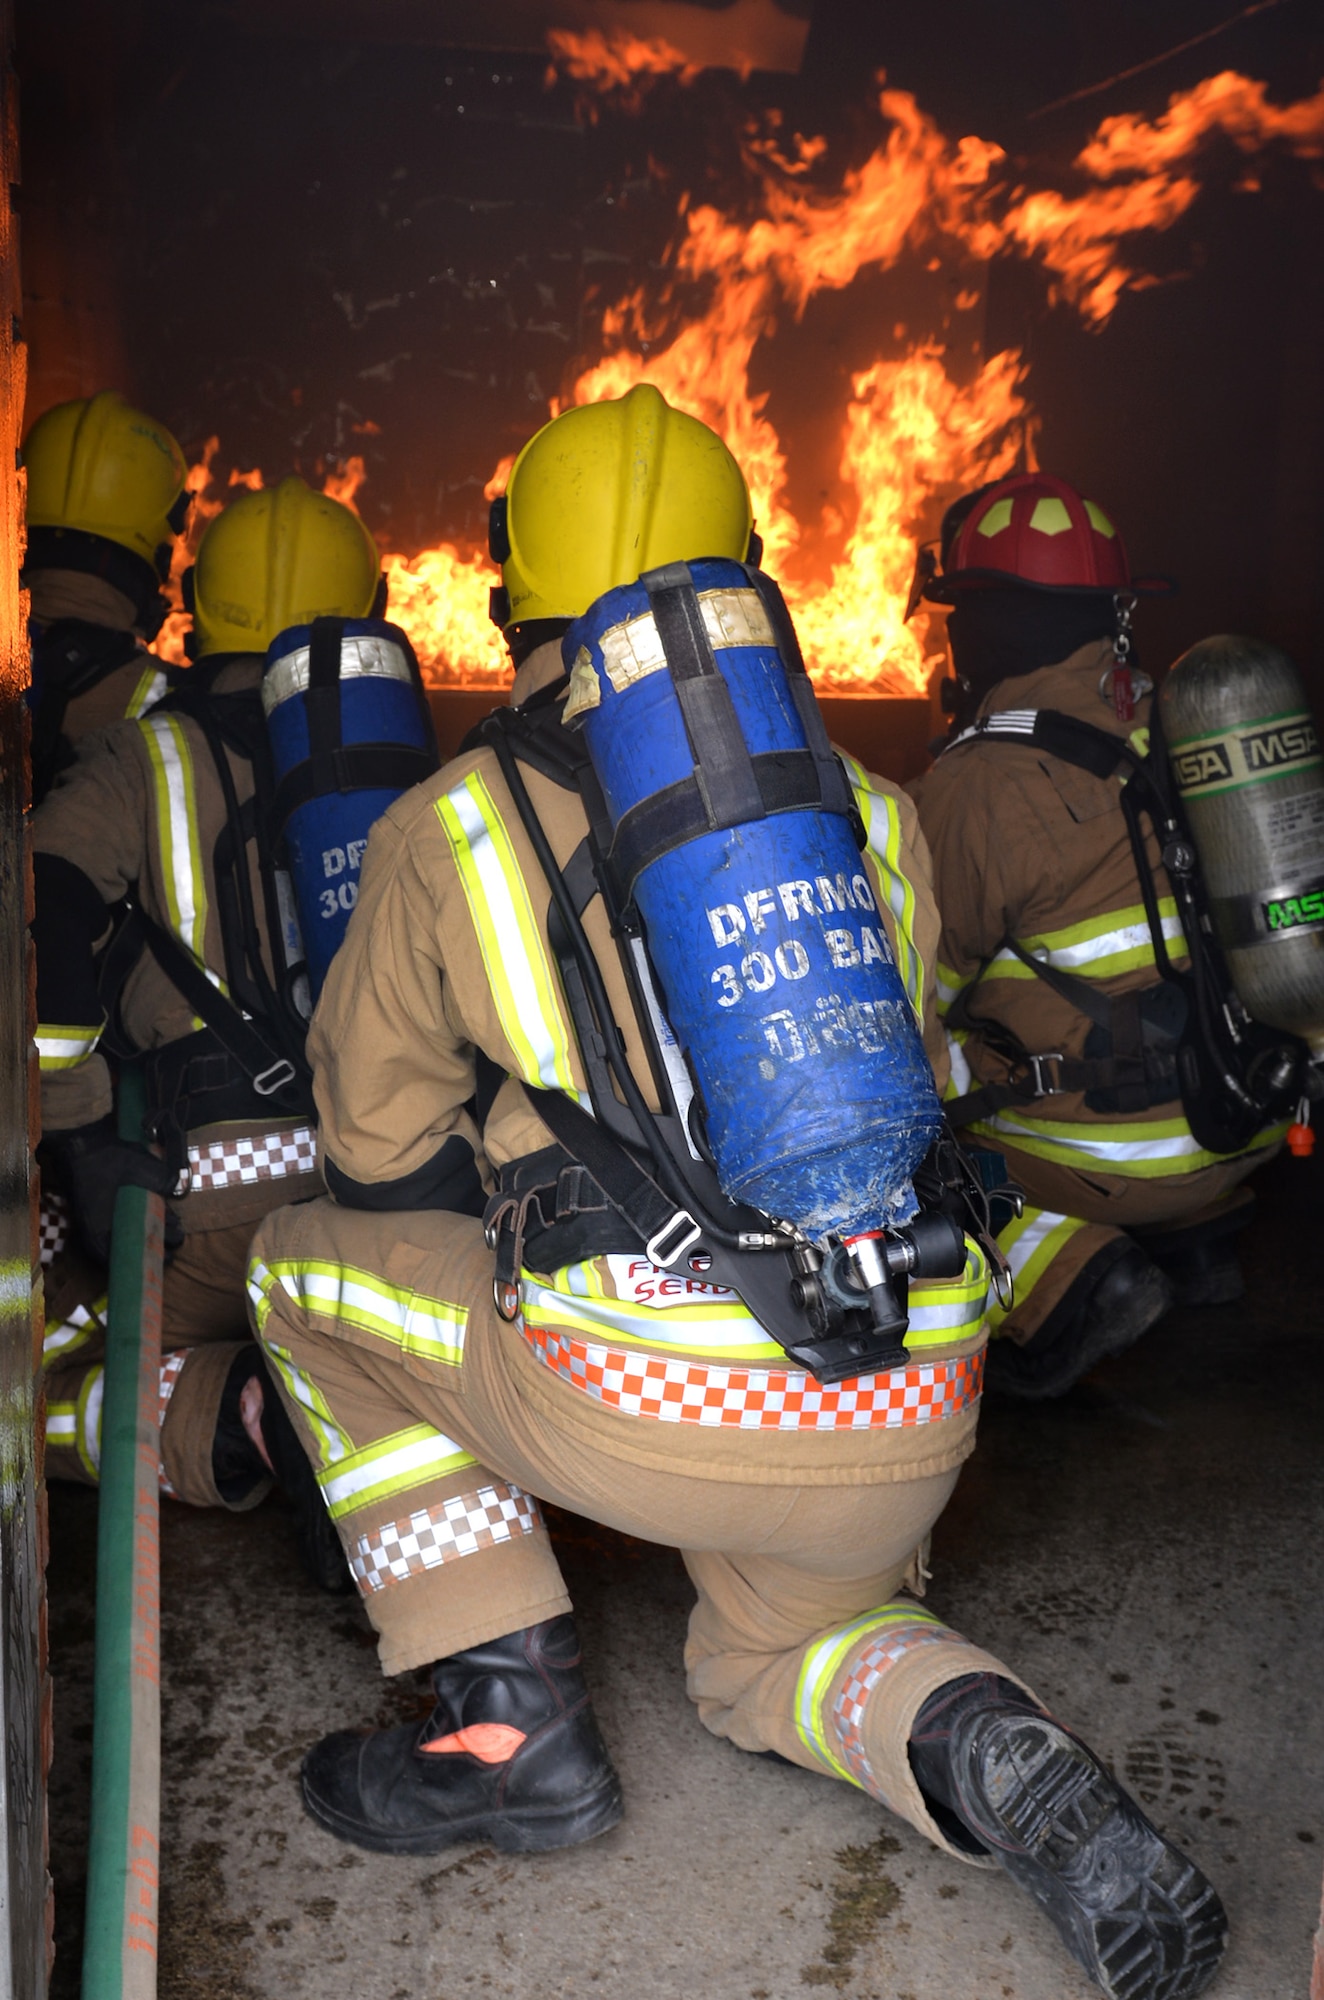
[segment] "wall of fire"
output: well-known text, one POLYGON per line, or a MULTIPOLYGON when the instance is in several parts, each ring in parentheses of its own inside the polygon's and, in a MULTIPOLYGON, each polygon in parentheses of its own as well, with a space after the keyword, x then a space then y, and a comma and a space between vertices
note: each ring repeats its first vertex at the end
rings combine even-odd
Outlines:
MULTIPOLYGON (((951 140, 972 132, 1005 149, 1004 180, 1072 191, 1073 162, 1101 119, 1123 111, 1158 120, 1171 96, 1226 68, 1263 82, 1274 104, 1301 103, 1324 76, 1324 20, 1299 0, 1210 20, 1206 0, 1129 0, 1106 7, 1028 0, 1014 10, 958 0, 939 10, 817 0, 799 68, 662 77, 607 96, 563 73, 551 83, 534 27, 554 5, 347 0, 317 10, 292 0, 227 0, 188 9, 163 0, 18 0, 25 324, 32 354, 29 417, 58 398, 114 383, 167 420, 193 455, 219 435, 217 468, 334 475, 359 455, 367 475, 356 500, 384 545, 409 556, 442 540, 480 542, 485 482, 600 352, 603 307, 664 280, 682 193, 751 221, 747 126, 828 140, 804 171, 838 188, 882 143, 874 72, 908 92, 951 140), (475 11, 515 26, 496 53, 443 45, 475 11)), ((789 499, 810 548, 839 492, 840 420, 853 373, 928 338, 943 340, 960 381, 1004 349, 1022 351, 1040 461, 1102 500, 1124 527, 1137 568, 1174 574, 1181 594, 1142 612, 1142 652, 1158 663, 1210 629, 1252 629, 1282 642, 1324 687, 1324 177, 1308 119, 1292 143, 1245 144, 1215 128, 1186 163, 1202 190, 1172 226, 1126 240, 1131 283, 1101 328, 1052 295, 1052 271, 1005 244, 992 255, 913 256, 779 312, 749 368, 790 461, 789 499)), ((569 25, 607 14, 643 30, 700 16, 778 22, 797 51, 809 7, 794 0, 565 0, 569 25)), ((913 526, 931 534, 948 491, 934 490, 913 526)))

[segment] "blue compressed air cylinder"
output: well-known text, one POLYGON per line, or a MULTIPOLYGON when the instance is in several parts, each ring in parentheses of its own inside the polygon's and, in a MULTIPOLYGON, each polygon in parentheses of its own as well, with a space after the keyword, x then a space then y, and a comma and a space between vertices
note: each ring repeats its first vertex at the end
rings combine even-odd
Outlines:
MULTIPOLYGON (((315 1000, 357 900, 359 873, 371 826, 408 786, 398 783, 324 792, 295 807, 284 827, 284 847, 299 914, 311 992, 315 1000)), ((345 619, 340 652, 340 735, 344 746, 394 746, 436 757, 429 718, 405 635, 386 621, 345 619)), ((277 785, 309 760, 308 688, 311 627, 289 627, 275 638, 268 652, 261 690, 277 785)))
MULTIPOLYGON (((724 830, 703 832, 643 866, 633 893, 668 1015, 699 1092, 719 1179, 728 1197, 795 1224, 815 1240, 902 1224, 917 1210, 910 1178, 938 1133, 940 1112, 932 1073, 849 819, 816 805, 781 811, 724 830)), ((645 588, 639 583, 611 590, 570 627, 562 647, 571 678, 565 719, 582 733, 614 827, 643 801, 693 776, 694 761, 682 710, 645 588)), ((806 750, 806 738, 766 610, 741 564, 710 559, 688 565, 709 638, 749 754, 806 750)))

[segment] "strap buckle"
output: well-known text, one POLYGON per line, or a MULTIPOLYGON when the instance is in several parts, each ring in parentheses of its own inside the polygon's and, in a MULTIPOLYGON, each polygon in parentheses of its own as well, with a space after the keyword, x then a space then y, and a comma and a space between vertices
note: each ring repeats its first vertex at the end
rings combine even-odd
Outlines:
POLYGON ((645 1255, 653 1263, 663 1268, 668 1268, 701 1237, 702 1231, 690 1213, 682 1207, 671 1216, 645 1245, 645 1255))
POLYGON ((1033 1054, 1027 1054, 1025 1061, 1030 1071, 1035 1097, 1067 1094, 1064 1086, 1058 1081, 1053 1081, 1049 1076, 1045 1066, 1051 1064, 1060 1064, 1064 1059, 1064 1052, 1059 1051, 1033 1054))
POLYGON ((295 1080, 296 1072, 292 1063, 286 1058, 280 1058, 261 1073, 253 1077, 252 1082, 255 1092, 264 1097, 270 1096, 295 1080))

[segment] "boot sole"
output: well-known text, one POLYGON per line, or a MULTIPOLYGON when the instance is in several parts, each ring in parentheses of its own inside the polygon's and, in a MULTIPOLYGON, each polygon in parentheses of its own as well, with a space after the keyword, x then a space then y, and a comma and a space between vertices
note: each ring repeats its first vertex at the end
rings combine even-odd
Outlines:
POLYGON ((1226 1943, 1227 1919, 1216 1893, 1192 1862, 1159 1834, 1081 1744, 1048 1718, 1019 1716, 1004 1723, 985 1738, 977 1755, 983 1794, 992 1810, 991 1824, 979 1813, 974 1827, 1012 1878, 1041 1904, 1069 1950, 1111 2000, 1194 2000, 1215 1977, 1226 1943))
POLYGON ((507 1813, 480 1814, 434 1827, 390 1833, 343 1815, 318 1798, 301 1775, 301 1791, 305 1809, 314 1820, 340 1840, 369 1851, 397 1855, 430 1856, 462 1842, 480 1842, 506 1853, 538 1853, 579 1845, 603 1835, 620 1823, 624 1809, 620 1785, 616 1780, 568 1807, 523 1808, 507 1813))

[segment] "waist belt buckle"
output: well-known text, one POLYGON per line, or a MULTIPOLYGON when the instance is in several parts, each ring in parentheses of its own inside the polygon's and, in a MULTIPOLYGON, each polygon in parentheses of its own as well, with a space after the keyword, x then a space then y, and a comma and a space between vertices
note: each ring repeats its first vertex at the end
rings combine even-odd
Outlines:
POLYGON ((270 1096, 295 1080, 296 1073, 293 1064, 287 1059, 281 1058, 251 1080, 256 1093, 264 1097, 270 1096))
POLYGON ((645 1245, 645 1255, 653 1263, 663 1268, 668 1268, 701 1237, 701 1229, 687 1209, 678 1209, 645 1245))
POLYGON ((1050 1064, 1060 1064, 1064 1059, 1064 1052, 1059 1051, 1027 1055, 1026 1059, 1030 1071, 1036 1097, 1067 1094, 1063 1085, 1051 1079, 1045 1067, 1050 1064))

